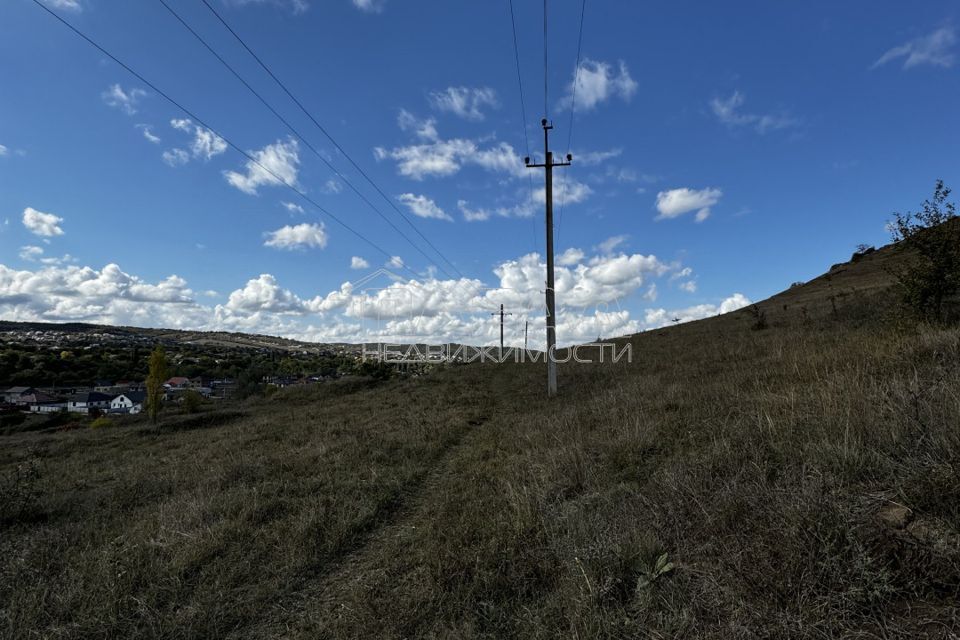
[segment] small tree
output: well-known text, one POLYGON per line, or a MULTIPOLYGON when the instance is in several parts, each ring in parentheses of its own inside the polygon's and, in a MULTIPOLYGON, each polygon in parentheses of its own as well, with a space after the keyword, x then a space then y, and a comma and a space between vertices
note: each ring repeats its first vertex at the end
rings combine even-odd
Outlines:
POLYGON ((937 321, 944 319, 944 304, 946 299, 960 290, 960 224, 951 221, 957 217, 954 203, 946 201, 952 191, 945 187, 942 180, 937 180, 933 198, 925 201, 920 212, 895 213, 890 226, 893 240, 910 253, 902 267, 894 273, 901 287, 904 301, 908 308, 920 318, 937 321))
POLYGON ((151 354, 149 361, 149 373, 146 381, 147 391, 147 408, 148 414, 152 422, 156 425, 158 419, 163 397, 163 385, 167 377, 167 365, 166 356, 162 346, 158 345, 151 354))
POLYGON ((181 405, 184 412, 190 414, 198 413, 200 407, 203 402, 203 397, 197 391, 190 389, 183 394, 181 401, 181 405))

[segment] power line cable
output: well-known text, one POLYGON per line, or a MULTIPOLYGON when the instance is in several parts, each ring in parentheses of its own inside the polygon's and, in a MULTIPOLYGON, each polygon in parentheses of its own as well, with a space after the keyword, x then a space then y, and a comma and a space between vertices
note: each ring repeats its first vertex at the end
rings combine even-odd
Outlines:
POLYGON ((547 0, 543 0, 543 49, 544 71, 544 118, 548 118, 548 32, 547 5, 547 0))
MULTIPOLYGON (((513 41, 521 110, 526 157, 530 157, 530 147, 527 129, 527 120, 519 55, 519 51, 514 11, 513 0, 509 0, 509 5, 513 37, 513 41)), ((539 244, 538 242, 537 227, 535 218, 531 218, 534 244, 534 250, 538 251, 539 244)), ((531 198, 534 192, 532 175, 528 173, 529 192, 531 198)))
POLYGON ((438 255, 462 278, 463 275, 456 266, 445 257, 422 233, 357 163, 353 159, 301 102, 263 61, 207 0, 201 0, 204 4, 213 14, 284 92, 350 163, 377 192, 438 255))
MULTIPOLYGON (((252 155, 221 134, 190 110, 185 107, 135 70, 48 7, 40 0, 31 0, 38 6, 103 54, 109 58, 200 125, 213 133, 246 158, 250 162, 269 175, 279 184, 284 185, 312 206, 377 251, 387 257, 392 259, 392 255, 377 244, 353 228, 315 201, 295 185, 289 182, 263 164, 252 155)), ((419 275, 404 264, 405 269, 418 278, 419 275)))
MULTIPOLYGON (((578 40, 577 55, 575 70, 575 76, 572 90, 567 142, 567 153, 570 154, 574 121, 576 93, 578 82, 580 69, 583 34, 583 29, 586 0, 582 0, 578 40)), ((566 185, 564 185, 564 198, 561 200, 557 228, 557 243, 559 244, 562 225, 564 207, 566 202, 566 185)))
MULTIPOLYGON (((377 207, 362 193, 322 154, 259 93, 196 31, 164 0, 158 0, 177 21, 183 26, 228 70, 276 117, 343 182, 361 199, 429 262, 434 264, 434 260, 421 249, 377 207)), ((453 278, 440 264, 435 265, 448 277, 453 278)))

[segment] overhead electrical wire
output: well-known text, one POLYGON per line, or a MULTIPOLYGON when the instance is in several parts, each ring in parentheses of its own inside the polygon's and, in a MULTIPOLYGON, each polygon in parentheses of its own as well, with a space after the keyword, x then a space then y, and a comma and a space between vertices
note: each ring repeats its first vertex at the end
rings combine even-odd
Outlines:
POLYGON ((270 68, 252 49, 207 0, 201 0, 219 21, 255 60, 259 65, 322 133, 377 192, 438 255, 461 277, 463 276, 453 263, 448 260, 420 231, 384 192, 377 184, 353 159, 303 104, 287 87, 270 68))
MULTIPOLYGON (((418 246, 360 191, 318 150, 256 90, 194 29, 164 0, 158 0, 177 21, 184 27, 227 69, 276 117, 315 155, 345 184, 395 231, 425 258, 429 263, 435 263, 434 259, 429 256, 418 246)), ((453 278, 441 265, 436 265, 447 277, 453 278)))
MULTIPOLYGON (((579 78, 581 59, 584 20, 586 0, 582 0, 578 39, 576 64, 575 69, 575 75, 571 95, 570 115, 567 133, 567 153, 571 153, 571 147, 572 135, 575 118, 576 92, 579 78)), ((564 196, 560 203, 557 228, 557 243, 559 243, 562 224, 564 207, 566 200, 566 185, 564 185, 563 192, 564 196)))
MULTIPOLYGON (((288 188, 309 204, 375 250, 392 260, 392 254, 356 230, 318 203, 295 185, 289 182, 263 164, 252 155, 213 128, 193 112, 184 106, 142 75, 44 4, 41 0, 31 0, 37 5, 77 35, 139 80, 200 125, 220 138, 236 151, 279 183, 288 188)), ((404 268, 415 276, 421 276, 404 264, 404 268)))
MULTIPOLYGON (((527 126, 527 120, 519 55, 519 51, 513 2, 513 0, 509 0, 509 4, 514 48, 514 53, 519 91, 522 121, 521 121, 524 137, 526 157, 530 158, 530 147, 527 126)), ((536 221, 532 217, 534 246, 534 250, 537 251, 539 246, 536 221)), ((529 192, 531 199, 534 191, 532 175, 528 172, 529 192)))
POLYGON ((543 50, 544 72, 544 118, 548 118, 548 68, 548 30, 547 7, 547 0, 543 0, 543 50))

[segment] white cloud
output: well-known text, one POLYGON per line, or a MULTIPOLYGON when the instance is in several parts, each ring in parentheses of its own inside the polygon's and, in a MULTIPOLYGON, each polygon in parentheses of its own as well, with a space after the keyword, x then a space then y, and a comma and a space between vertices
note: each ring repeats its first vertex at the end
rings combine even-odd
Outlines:
POLYGON ((350 268, 355 270, 368 269, 370 266, 369 262, 363 258, 358 256, 352 256, 351 261, 350 268))
POLYGON ((910 69, 924 64, 946 68, 952 67, 956 62, 956 55, 953 49, 957 41, 957 34, 952 25, 940 28, 925 36, 919 37, 897 47, 892 48, 880 57, 871 68, 876 68, 895 60, 904 59, 902 69, 910 69))
POLYGON ((192 293, 183 279, 173 275, 155 284, 151 284, 124 272, 116 264, 110 264, 98 271, 89 267, 50 265, 35 271, 18 271, 0 264, 0 318, 45 321, 87 320, 115 324, 138 324, 157 327, 157 321, 166 326, 182 326, 183 321, 203 325, 204 315, 184 313, 186 307, 192 304, 192 293))
MULTIPOLYGON (((189 144, 189 154, 185 150, 177 148, 164 152, 162 157, 167 164, 174 166, 187 163, 191 157, 208 161, 214 157, 227 151, 228 145, 225 140, 207 128, 196 125, 189 119, 171 119, 170 124, 173 129, 187 133, 192 133, 193 137, 189 144)), ((147 136, 152 141, 159 142, 159 138, 147 136)))
POLYGON ((119 84, 114 84, 101 94, 104 101, 108 106, 114 107, 119 109, 128 115, 133 115, 137 113, 137 107, 140 100, 147 95, 146 91, 138 88, 132 88, 128 90, 124 90, 119 84))
POLYGON ((697 211, 695 219, 698 223, 707 219, 711 213, 711 209, 723 195, 720 189, 710 188, 695 190, 687 188, 678 188, 658 193, 656 205, 659 213, 656 219, 671 219, 691 211, 697 211))
POLYGON ((598 244, 596 248, 599 249, 602 254, 607 255, 612 253, 628 239, 628 235, 617 235, 609 238, 598 244))
POLYGON ((295 203, 284 201, 280 202, 285 209, 292 213, 304 213, 303 207, 295 203))
POLYGON ((564 266, 572 266, 580 262, 584 259, 585 255, 583 251, 577 248, 569 248, 559 255, 556 259, 557 264, 564 266))
POLYGON ((339 180, 332 178, 326 181, 321 189, 322 192, 326 194, 337 194, 342 191, 343 187, 339 180))
POLYGON ((249 5, 270 4, 280 7, 289 8, 292 13, 298 14, 306 12, 309 8, 309 3, 305 0, 225 0, 225 3, 241 6, 249 5))
POLYGON ((21 247, 19 254, 19 256, 22 260, 29 261, 36 261, 44 254, 44 250, 42 247, 29 245, 21 247))
MULTIPOLYGON (((33 271, 20 271, 0 265, 0 319, 44 321, 79 321, 206 330, 245 331, 318 341, 455 342, 470 344, 495 344, 499 338, 499 326, 489 314, 503 304, 514 314, 506 327, 507 341, 522 345, 524 321, 529 320, 531 329, 543 327, 543 281, 545 266, 539 254, 529 254, 497 265, 490 288, 479 279, 439 280, 432 276, 417 280, 404 280, 382 270, 386 285, 365 279, 363 291, 348 282, 322 296, 302 297, 282 286, 273 275, 262 273, 228 295, 225 304, 212 306, 198 303, 184 279, 173 275, 153 285, 123 271, 115 264, 99 270, 71 265, 48 265, 33 271)), ((610 338, 669 323, 676 317, 695 319, 738 308, 750 302, 739 293, 715 305, 701 305, 678 311, 650 309, 636 318, 621 303, 629 298, 651 300, 656 297, 656 279, 684 271, 681 264, 666 265, 651 255, 596 255, 589 258, 575 248, 561 254, 562 264, 555 270, 559 317, 558 336, 561 344, 591 341, 599 336, 610 338)), ((542 330, 530 331, 531 347, 542 348, 542 330)), ((403 260, 393 258, 390 265, 399 269, 403 260)), ((367 263, 356 255, 351 267, 367 263)), ((199 296, 218 295, 207 291, 199 296)))
POLYGON ((501 142, 493 147, 485 149, 478 149, 466 160, 483 168, 490 171, 508 174, 514 177, 521 177, 526 175, 529 170, 523 163, 518 152, 509 143, 501 142))
POLYGON ((405 109, 401 109, 398 115, 397 124, 402 131, 411 131, 419 138, 430 141, 438 140, 438 132, 436 128, 436 120, 432 118, 421 120, 405 109))
POLYGON ((284 314, 292 313, 301 314, 306 311, 306 306, 303 300, 290 291, 279 286, 275 277, 270 274, 261 274, 258 278, 249 280, 243 288, 236 290, 231 293, 225 306, 229 310, 235 312, 259 312, 263 311, 284 314))
MULTIPOLYGON (((594 191, 586 184, 570 178, 557 176, 555 174, 553 201, 555 206, 563 206, 580 203, 586 200, 594 191)), ((539 187, 535 189, 532 199, 536 204, 543 205, 546 201, 546 191, 545 187, 539 187)))
POLYGON ((648 329, 657 328, 680 322, 688 322, 735 311, 751 304, 750 299, 740 293, 736 293, 723 300, 719 305, 711 304, 703 304, 683 309, 669 311, 663 308, 655 309, 647 309, 645 313, 645 324, 648 329))
POLYGON ((400 256, 393 256, 386 262, 385 266, 392 268, 398 269, 403 268, 405 264, 403 260, 400 256))
POLYGON ((622 154, 622 149, 617 148, 605 151, 579 152, 572 153, 575 162, 579 165, 589 166, 601 164, 610 159, 618 157, 622 154))
POLYGON ((323 223, 310 224, 303 223, 295 226, 288 225, 267 234, 264 245, 272 248, 288 250, 311 248, 326 248, 328 237, 323 223))
POLYGON ((386 3, 386 0, 352 0, 353 5, 357 8, 368 13, 378 13, 382 11, 386 3))
POLYGON ((421 120, 402 109, 397 121, 402 130, 412 132, 420 141, 410 145, 387 149, 378 146, 373 150, 377 161, 388 159, 396 160, 399 174, 419 181, 427 177, 446 177, 457 173, 466 165, 478 166, 486 170, 516 178, 526 175, 526 170, 519 155, 509 143, 501 142, 491 147, 481 148, 475 140, 461 138, 449 139, 440 138, 433 119, 421 120))
POLYGON ((375 153, 378 160, 390 158, 396 161, 400 175, 421 181, 425 176, 448 176, 457 173, 465 159, 473 155, 476 150, 476 145, 471 140, 457 139, 451 140, 438 140, 433 142, 399 147, 388 151, 381 148, 376 148, 375 153))
POLYGON ((197 126, 195 130, 195 135, 191 145, 191 150, 194 156, 202 159, 207 160, 226 151, 227 147, 226 141, 208 129, 197 126))
POLYGON ((8 154, 8 148, 0 143, 0 157, 7 156, 8 154))
POLYGON ((483 107, 497 108, 499 104, 496 93, 493 89, 488 87, 476 88, 462 87, 449 87, 441 91, 435 91, 430 93, 429 99, 434 108, 440 111, 452 113, 467 120, 479 121, 484 119, 483 107))
POLYGON ((141 131, 145 139, 154 144, 158 144, 161 142, 161 138, 153 133, 151 125, 145 124, 138 124, 134 126, 141 131))
POLYGON ((60 225, 64 219, 53 214, 41 212, 36 210, 31 207, 27 207, 23 212, 22 221, 25 227, 32 233, 38 236, 44 237, 63 236, 64 232, 60 225))
POLYGON ((730 127, 747 126, 753 127, 758 133, 763 134, 773 131, 798 126, 800 121, 786 114, 768 114, 764 115, 758 114, 743 113, 739 110, 745 102, 745 96, 737 90, 727 99, 713 98, 709 104, 715 116, 723 123, 730 127))
POLYGON ((224 175, 228 183, 247 194, 256 195, 259 187, 266 185, 285 185, 296 186, 299 167, 298 144, 295 139, 289 138, 285 141, 281 140, 258 151, 252 151, 251 154, 256 161, 247 160, 245 167, 245 174, 233 171, 225 171, 224 175))
POLYGON ((405 193, 398 196, 397 199, 408 207, 413 214, 422 218, 447 220, 452 221, 451 217, 431 199, 423 195, 417 195, 410 193, 405 193))
POLYGON ((696 292, 697 288, 696 281, 692 280, 688 280, 680 284, 679 287, 682 290, 692 294, 696 292))
POLYGON ((560 108, 568 109, 572 106, 578 111, 588 111, 616 96, 625 101, 629 101, 638 88, 637 83, 633 80, 625 63, 620 61, 616 70, 610 63, 585 59, 581 63, 579 69, 574 71, 574 78, 567 87, 565 96, 560 101, 560 108), (576 85, 574 97, 574 82, 576 85))
POLYGON ((478 221, 487 221, 490 217, 490 212, 484 209, 475 209, 471 207, 467 201, 460 199, 457 204, 459 209, 463 215, 464 219, 469 222, 478 221))
POLYGON ((174 167, 188 163, 190 159, 190 156, 188 152, 182 149, 174 148, 163 152, 161 156, 163 161, 170 166, 174 167))
POLYGON ((82 6, 79 0, 42 0, 47 4, 51 6, 52 8, 78 12, 82 11, 82 6))

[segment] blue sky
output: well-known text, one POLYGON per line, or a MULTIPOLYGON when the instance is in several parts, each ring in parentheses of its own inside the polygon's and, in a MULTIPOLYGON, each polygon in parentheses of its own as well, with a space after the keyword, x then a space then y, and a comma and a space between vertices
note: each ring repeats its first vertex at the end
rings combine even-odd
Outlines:
MULTIPOLYGON (((525 319, 542 328, 543 248, 542 175, 519 164, 526 152, 508 3, 401 2, 397 0, 210 0, 216 8, 371 178, 456 267, 428 263, 236 80, 158 1, 46 0, 46 4, 229 139, 387 252, 381 254, 325 216, 217 137, 65 28, 30 0, 8 0, 0 15, 0 318, 244 330, 320 340, 413 336, 488 343, 497 333, 488 311, 503 302, 516 311, 507 333, 516 342, 525 319), (387 267, 407 282, 373 273, 397 255, 408 268, 387 267)), ((853 2, 739 3, 649 2, 586 5, 580 72, 576 70, 579 0, 549 2, 548 112, 555 151, 567 152, 573 80, 578 78, 572 137, 573 167, 558 170, 558 200, 567 199, 557 233, 561 343, 641 330, 678 318, 701 317, 764 298, 847 258, 857 243, 884 244, 890 212, 918 206, 938 178, 958 184, 955 154, 958 44, 956 3, 853 2)), ((427 253, 432 252, 270 79, 199 0, 168 0, 169 4, 354 185, 427 253)), ((541 155, 544 94, 542 3, 514 0, 530 153, 541 155)))

